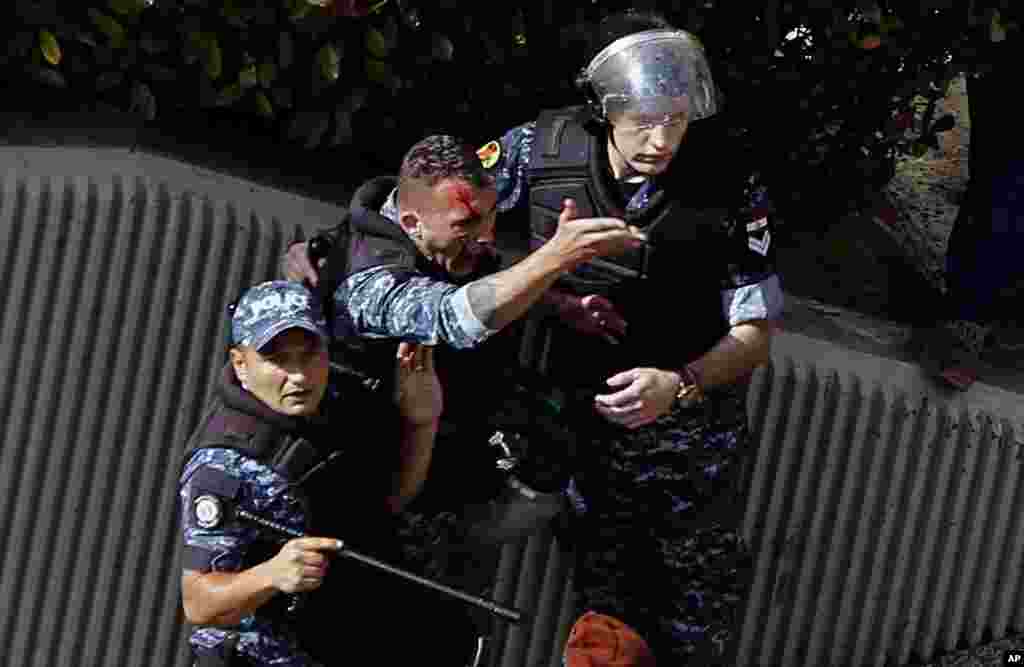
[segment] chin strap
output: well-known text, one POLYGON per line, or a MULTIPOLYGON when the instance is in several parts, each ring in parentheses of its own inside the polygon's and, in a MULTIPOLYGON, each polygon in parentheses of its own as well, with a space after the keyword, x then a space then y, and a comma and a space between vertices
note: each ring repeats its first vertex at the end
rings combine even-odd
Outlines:
MULTIPOLYGON (((649 181, 651 177, 641 173, 634 168, 624 154, 620 150, 615 142, 612 127, 609 123, 608 128, 608 139, 610 144, 621 158, 625 167, 625 172, 623 176, 618 178, 614 177, 614 170, 611 171, 614 179, 618 182, 630 182, 649 181)), ((609 162, 609 170, 611 166, 609 162)))
MULTIPOLYGON (((608 135, 609 142, 622 159, 625 166, 625 172, 623 176, 614 180, 620 183, 643 183, 641 187, 631 198, 626 207, 627 215, 641 211, 650 203, 654 177, 643 174, 631 166, 628 160, 615 143, 614 135, 609 124, 608 135)), ((612 173, 614 179, 614 171, 612 173)))

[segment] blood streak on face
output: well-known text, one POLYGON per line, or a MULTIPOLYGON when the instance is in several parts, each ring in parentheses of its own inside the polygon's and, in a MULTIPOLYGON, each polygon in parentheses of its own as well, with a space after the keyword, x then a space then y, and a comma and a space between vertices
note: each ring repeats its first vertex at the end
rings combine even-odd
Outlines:
POLYGON ((440 249, 447 249, 453 253, 461 252, 468 241, 476 241, 493 244, 493 226, 497 193, 489 183, 477 188, 472 181, 452 178, 444 181, 434 189, 434 203, 431 214, 424 220, 424 228, 429 234, 428 244, 440 249))
POLYGON ((469 218, 477 218, 481 215, 479 210, 474 203, 474 189, 466 183, 459 181, 452 184, 449 190, 449 203, 453 208, 464 207, 469 213, 469 218))

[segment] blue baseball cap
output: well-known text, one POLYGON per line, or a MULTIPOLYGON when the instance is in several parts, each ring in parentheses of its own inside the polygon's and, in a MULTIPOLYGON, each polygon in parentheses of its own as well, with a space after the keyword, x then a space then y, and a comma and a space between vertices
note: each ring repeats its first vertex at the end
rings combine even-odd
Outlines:
POLYGON ((328 334, 319 299, 300 283, 279 280, 262 283, 247 290, 235 306, 231 323, 233 344, 247 346, 259 350, 281 333, 292 328, 300 328, 319 336, 326 342, 328 334))

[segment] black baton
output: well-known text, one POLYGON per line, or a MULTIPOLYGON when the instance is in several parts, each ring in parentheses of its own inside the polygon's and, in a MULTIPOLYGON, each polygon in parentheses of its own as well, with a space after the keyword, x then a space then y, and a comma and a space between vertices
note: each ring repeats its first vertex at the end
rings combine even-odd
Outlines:
MULTIPOLYGON (((524 620, 525 614, 518 610, 505 607, 489 599, 472 595, 388 564, 350 549, 344 547, 337 552, 342 556, 353 559, 432 589, 484 609, 512 623, 518 624, 524 620)), ((265 519, 245 510, 237 509, 235 512, 237 516, 273 530, 280 534, 295 538, 308 537, 304 532, 292 529, 278 523, 265 519)))

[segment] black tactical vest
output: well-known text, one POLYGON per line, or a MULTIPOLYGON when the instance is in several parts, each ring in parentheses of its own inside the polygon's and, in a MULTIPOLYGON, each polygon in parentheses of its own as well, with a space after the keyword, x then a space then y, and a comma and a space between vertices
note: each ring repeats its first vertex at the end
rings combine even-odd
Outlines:
POLYGON ((578 381, 599 383, 616 372, 639 366, 677 368, 703 354, 729 331, 722 307, 723 243, 715 227, 734 214, 733 205, 739 202, 735 179, 724 166, 726 157, 695 148, 702 142, 688 138, 682 149, 686 160, 676 159, 665 174, 659 175, 658 191, 645 209, 628 213, 608 164, 605 135, 592 133, 581 124, 579 107, 542 112, 537 122, 528 171, 531 242, 534 248, 554 235, 563 198, 575 198, 580 217, 617 217, 645 231, 649 244, 618 256, 591 260, 567 276, 557 285, 578 295, 599 294, 610 299, 628 323, 628 334, 620 346, 567 331, 556 324, 549 334, 554 337, 548 366, 557 376, 575 377, 578 381))
MULTIPOLYGON (((348 275, 380 265, 393 265, 397 280, 418 275, 457 285, 464 285, 501 269, 499 259, 485 260, 469 275, 452 277, 444 269, 422 255, 400 226, 379 214, 380 208, 396 184, 394 178, 377 178, 362 186, 353 197, 349 220, 351 235, 347 265, 348 275)), ((520 327, 514 323, 473 349, 462 350, 439 344, 435 350, 436 369, 445 394, 445 411, 442 417, 442 432, 455 429, 455 423, 465 436, 479 423, 484 443, 487 437, 483 421, 492 414, 500 401, 497 383, 506 366, 517 363, 520 327)), ((349 331, 335 332, 345 339, 354 367, 390 383, 394 373, 397 340, 379 341, 359 340, 349 331)))
MULTIPOLYGON (((349 548, 395 563, 398 549, 393 534, 393 520, 385 505, 398 455, 397 413, 389 404, 367 390, 359 379, 334 375, 320 416, 304 419, 277 414, 239 386, 230 365, 224 367, 210 406, 186 447, 185 462, 197 450, 207 448, 232 448, 265 464, 299 487, 298 494, 306 521, 305 534, 342 539, 349 548)), ((325 622, 356 626, 368 619, 365 607, 352 596, 378 593, 395 584, 393 579, 350 561, 335 559, 321 589, 304 594, 298 612, 286 610, 292 600, 280 594, 256 611, 257 616, 292 627, 302 638, 302 646, 315 654, 325 651, 333 636, 325 622)), ((272 558, 289 538, 268 529, 261 529, 260 538, 245 554, 242 570, 272 558)), ((222 498, 227 505, 227 521, 244 521, 231 515, 232 498, 222 498)), ((224 494, 225 488, 197 489, 197 493, 224 494)), ((217 479, 210 479, 209 486, 218 487, 217 479)))

